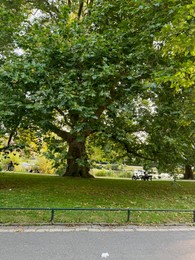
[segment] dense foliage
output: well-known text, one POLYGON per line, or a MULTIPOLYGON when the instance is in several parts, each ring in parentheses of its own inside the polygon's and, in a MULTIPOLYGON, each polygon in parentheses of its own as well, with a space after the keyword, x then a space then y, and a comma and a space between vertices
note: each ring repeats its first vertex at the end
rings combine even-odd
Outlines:
MULTIPOLYGON (((167 151, 173 157, 175 149, 180 153, 180 146, 184 147, 187 140, 194 151, 193 143, 194 135, 191 124, 194 120, 194 111, 190 111, 191 121, 181 119, 189 110, 188 100, 194 101, 193 96, 194 78, 193 65, 194 49, 192 36, 194 29, 194 1, 162 1, 156 0, 150 1, 128 0, 90 1, 33 1, 17 0, 10 7, 5 0, 0 5, 6 20, 14 25, 5 42, 3 37, 8 30, 7 23, 3 23, 3 28, 1 48, 0 88, 1 100, 0 106, 1 126, 2 133, 9 133, 8 146, 19 129, 33 128, 41 130, 43 134, 55 133, 63 142, 68 144, 68 150, 63 156, 68 160, 65 175, 88 177, 90 167, 86 145, 87 140, 114 142, 116 149, 127 151, 121 155, 152 161, 165 166, 167 151), (173 149, 167 150, 167 127, 171 132, 171 137, 174 141, 173 149), (176 133, 178 125, 185 126, 185 137, 176 133), (178 74, 190 67, 190 76, 181 76, 178 83, 178 74), (179 108, 180 118, 173 124, 166 124, 167 117, 172 123, 179 108), (182 103, 178 103, 178 95, 185 99, 186 109, 182 109, 182 103), (178 26, 177 19, 183 19, 183 26, 178 26), (163 138, 160 144, 158 127, 163 138), (186 140, 189 133, 191 133, 191 139, 186 140), (179 93, 169 87, 174 86, 179 93), (13 16, 14 12, 18 12, 18 16, 13 16), (179 39, 181 35, 185 35, 184 39, 179 39), (170 111, 166 115, 165 110, 170 111), (144 137, 140 138, 142 133, 144 137)), ((173 166, 184 163, 178 155, 173 166)), ((186 154, 182 147, 182 151, 188 158, 192 155, 186 154)))

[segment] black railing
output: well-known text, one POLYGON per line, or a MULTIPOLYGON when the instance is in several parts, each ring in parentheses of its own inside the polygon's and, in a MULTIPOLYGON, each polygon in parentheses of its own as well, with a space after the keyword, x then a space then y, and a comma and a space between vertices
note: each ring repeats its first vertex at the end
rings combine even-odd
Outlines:
POLYGON ((195 208, 194 210, 176 209, 143 209, 125 208, 21 208, 15 207, 17 208, 0 207, 0 212, 1 210, 4 211, 49 211, 51 212, 51 216, 50 221, 53 225, 54 221, 55 213, 57 211, 111 211, 117 211, 126 212, 127 214, 127 222, 130 222, 131 212, 168 212, 187 213, 192 213, 193 215, 193 217, 192 222, 195 223, 195 208))

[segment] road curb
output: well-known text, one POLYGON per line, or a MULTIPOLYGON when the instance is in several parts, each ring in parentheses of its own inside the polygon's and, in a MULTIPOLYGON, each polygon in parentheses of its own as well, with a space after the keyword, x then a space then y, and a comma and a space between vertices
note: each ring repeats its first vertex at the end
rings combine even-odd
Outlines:
POLYGON ((160 231, 164 232, 169 231, 175 232, 176 231, 195 231, 195 226, 101 226, 97 225, 83 226, 67 226, 57 225, 53 225, 51 226, 0 226, 0 233, 8 233, 12 232, 15 233, 20 232, 25 233, 38 232, 36 233, 49 232, 147 232, 145 231, 150 232, 160 231))

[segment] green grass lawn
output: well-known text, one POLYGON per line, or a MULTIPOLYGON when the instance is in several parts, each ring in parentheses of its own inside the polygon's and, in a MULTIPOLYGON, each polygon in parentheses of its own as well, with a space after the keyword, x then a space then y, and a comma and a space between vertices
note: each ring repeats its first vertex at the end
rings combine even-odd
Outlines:
MULTIPOLYGON (((195 182, 178 181, 175 185, 170 181, 149 181, 149 182, 118 179, 103 179, 97 178, 93 179, 67 178, 55 176, 51 176, 30 174, 8 173, 0 173, 0 207, 41 208, 39 207, 54 208, 107 208, 160 209, 194 209, 195 204, 195 182)), ((104 211, 100 212, 92 211, 68 211, 62 212, 60 211, 55 213, 55 223, 110 223, 125 224, 127 219, 127 212, 104 211)), ((184 213, 142 212, 131 212, 131 218, 129 224, 159 224, 188 223, 192 223, 193 217, 192 213, 184 213)), ((0 211, 0 223, 18 223, 23 224, 46 223, 50 221, 51 211, 0 211)))

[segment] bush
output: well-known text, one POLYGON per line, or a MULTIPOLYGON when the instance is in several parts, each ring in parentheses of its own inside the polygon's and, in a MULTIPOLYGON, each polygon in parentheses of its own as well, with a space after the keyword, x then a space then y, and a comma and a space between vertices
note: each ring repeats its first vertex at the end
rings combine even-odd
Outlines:
POLYGON ((118 177, 123 178, 132 178, 133 174, 133 172, 131 171, 123 171, 125 172, 120 172, 118 176, 118 177))
POLYGON ((119 165, 117 164, 112 164, 111 167, 111 169, 116 171, 119 170, 119 165))
POLYGON ((35 165, 33 170, 35 171, 33 172, 39 172, 47 174, 52 174, 54 173, 54 169, 52 167, 52 162, 45 157, 43 156, 39 157, 36 160, 35 165))
POLYGON ((98 177, 117 177, 117 175, 111 171, 109 171, 104 169, 100 170, 94 169, 92 170, 92 174, 98 177))

